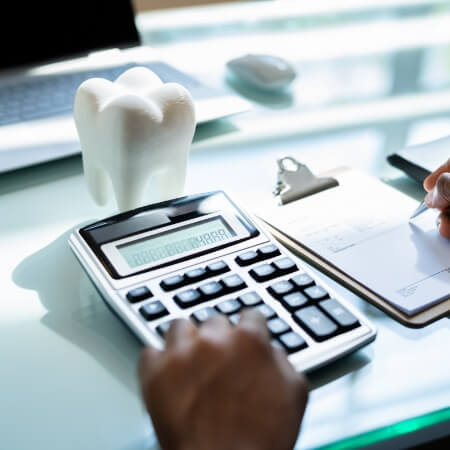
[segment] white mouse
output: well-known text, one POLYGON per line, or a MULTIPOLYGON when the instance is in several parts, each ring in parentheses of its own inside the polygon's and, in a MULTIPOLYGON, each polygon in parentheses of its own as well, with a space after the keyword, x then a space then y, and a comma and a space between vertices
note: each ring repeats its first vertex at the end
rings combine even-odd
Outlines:
POLYGON ((263 90, 270 91, 280 90, 287 87, 296 77, 296 70, 289 62, 280 57, 262 54, 249 54, 233 59, 227 62, 227 67, 234 76, 240 80, 248 84, 263 90))

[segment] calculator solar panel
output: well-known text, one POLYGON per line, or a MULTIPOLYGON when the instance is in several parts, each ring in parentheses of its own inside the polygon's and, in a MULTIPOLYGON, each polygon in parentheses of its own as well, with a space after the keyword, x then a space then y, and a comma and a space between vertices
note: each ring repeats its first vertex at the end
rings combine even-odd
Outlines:
POLYGON ((314 275, 302 261, 279 244, 258 224, 239 208, 222 192, 213 192, 157 204, 106 219, 83 228, 72 234, 70 244, 81 264, 97 287, 105 301, 143 343, 161 347, 172 320, 179 317, 187 318, 199 326, 214 315, 221 314, 228 318, 231 324, 237 324, 243 308, 255 308, 265 317, 273 345, 284 349, 297 370, 308 371, 324 365, 365 345, 375 339, 376 331, 366 318, 327 285, 323 279, 314 275))

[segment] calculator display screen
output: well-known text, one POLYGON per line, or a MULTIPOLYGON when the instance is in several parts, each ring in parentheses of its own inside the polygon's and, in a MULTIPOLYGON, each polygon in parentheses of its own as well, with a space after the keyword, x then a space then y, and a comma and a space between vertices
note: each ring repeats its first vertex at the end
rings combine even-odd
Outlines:
POLYGON ((170 230, 131 242, 117 246, 118 251, 132 269, 175 256, 194 252, 204 247, 209 247, 215 244, 222 243, 236 236, 236 233, 231 227, 220 215, 216 217, 178 228, 174 230, 170 230))

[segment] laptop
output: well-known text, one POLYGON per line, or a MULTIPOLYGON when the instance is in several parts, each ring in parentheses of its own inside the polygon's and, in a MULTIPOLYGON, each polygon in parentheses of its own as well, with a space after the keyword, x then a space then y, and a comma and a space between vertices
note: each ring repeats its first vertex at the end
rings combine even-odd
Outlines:
POLYGON ((247 110, 251 107, 247 101, 222 89, 205 85, 186 71, 157 58, 155 50, 142 45, 135 23, 134 11, 130 0, 79 0, 67 2, 48 1, 34 2, 3 2, 0 35, 2 50, 0 60, 0 173, 76 154, 81 152, 72 113, 74 95, 79 85, 86 79, 93 77, 101 77, 114 80, 124 71, 135 65, 144 65, 157 73, 164 82, 174 81, 184 85, 192 94, 196 109, 197 123, 203 123, 247 110))

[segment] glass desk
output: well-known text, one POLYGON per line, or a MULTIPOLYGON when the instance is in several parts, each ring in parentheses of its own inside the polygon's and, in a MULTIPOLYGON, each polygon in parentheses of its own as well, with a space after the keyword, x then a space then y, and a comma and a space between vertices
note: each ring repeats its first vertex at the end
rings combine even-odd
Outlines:
MULTIPOLYGON (((269 198, 276 179, 276 158, 288 154, 309 165, 315 173, 345 164, 368 171, 419 200, 424 196, 421 186, 387 164, 386 156, 401 147, 450 134, 450 6, 444 1, 346 1, 304 3, 300 2, 253 2, 142 14, 138 19, 139 30, 151 50, 209 83, 237 92, 252 102, 251 111, 198 127, 191 154, 186 193, 224 189, 250 208, 254 199, 269 198), (281 95, 260 94, 227 78, 224 61, 241 54, 262 52, 280 55, 292 61, 300 73, 291 90, 281 95)), ((136 364, 141 346, 107 309, 66 245, 69 232, 78 225, 113 213, 114 205, 95 207, 86 190, 79 156, 2 175, 0 179, 0 287, 0 328, 1 382, 0 435, 4 449, 108 449, 127 450, 156 448, 154 434, 141 402, 136 377, 136 364)), ((312 391, 297 448, 351 448, 372 445, 388 448, 385 439, 390 438, 392 448, 443 436, 449 431, 450 379, 450 322, 447 317, 423 329, 408 329, 349 292, 345 295, 378 326, 376 342, 352 355, 310 375, 312 391)))

